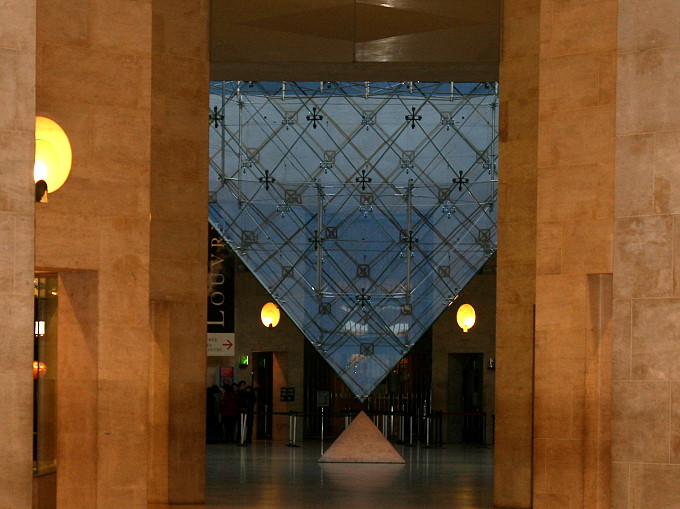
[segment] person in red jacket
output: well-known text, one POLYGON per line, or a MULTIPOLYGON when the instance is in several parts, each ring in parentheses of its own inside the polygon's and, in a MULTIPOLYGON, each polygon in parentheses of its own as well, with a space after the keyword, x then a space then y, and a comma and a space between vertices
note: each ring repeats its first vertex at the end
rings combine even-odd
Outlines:
POLYGON ((231 385, 225 385, 224 388, 225 391, 220 403, 223 428, 224 428, 224 443, 236 443, 235 434, 235 426, 238 414, 237 400, 236 395, 231 385))

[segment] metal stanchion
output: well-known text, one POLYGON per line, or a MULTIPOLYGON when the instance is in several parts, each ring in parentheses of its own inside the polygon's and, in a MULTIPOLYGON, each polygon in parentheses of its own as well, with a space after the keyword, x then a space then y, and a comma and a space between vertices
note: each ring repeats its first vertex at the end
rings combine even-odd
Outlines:
POLYGON ((431 417, 432 416, 429 415, 425 416, 426 436, 426 442, 425 447, 428 448, 430 447, 430 423, 431 417))
POLYGON ((413 446, 413 417, 411 414, 409 417, 409 446, 413 446))
POLYGON ((390 404, 390 420, 389 433, 391 438, 395 437, 394 436, 394 404, 390 404))
POLYGON ((344 421, 345 425, 345 429, 347 429, 350 423, 350 412, 348 409, 346 412, 344 421))
POLYGON ((324 438, 324 408, 322 405, 321 410, 321 442, 323 442, 324 438))
POLYGON ((238 445, 241 446, 246 446, 245 442, 246 436, 247 427, 246 422, 246 414, 247 413, 243 412, 240 415, 240 440, 238 445))
POLYGON ((400 427, 399 434, 399 443, 404 443, 405 433, 405 419, 403 413, 399 416, 399 429, 400 427))
MULTIPOLYGON (((266 403, 264 406, 264 437, 268 437, 269 436, 268 429, 268 407, 266 403)), ((258 439, 259 437, 259 432, 258 434, 258 439)))
POLYGON ((387 421, 387 416, 388 415, 384 414, 382 419, 383 434, 386 438, 388 434, 387 421))
POLYGON ((297 411, 289 411, 289 443, 285 445, 289 447, 300 447, 296 443, 296 429, 297 411))

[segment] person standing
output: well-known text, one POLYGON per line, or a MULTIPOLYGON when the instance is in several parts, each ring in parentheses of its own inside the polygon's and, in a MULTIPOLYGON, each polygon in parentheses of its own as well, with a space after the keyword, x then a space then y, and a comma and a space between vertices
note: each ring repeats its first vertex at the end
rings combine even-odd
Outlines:
POLYGON ((245 389, 246 420, 246 443, 252 443, 252 435, 254 420, 254 410, 257 400, 255 392, 252 386, 248 385, 245 389))
POLYGON ((241 426, 245 426, 243 419, 245 415, 247 410, 246 395, 245 387, 246 387, 245 381, 240 381, 235 389, 236 399, 236 404, 238 409, 237 424, 236 443, 241 444, 242 436, 245 441, 244 433, 248 430, 241 429, 241 426))
POLYGON ((224 443, 233 443, 237 441, 235 435, 235 426, 238 414, 237 399, 232 386, 227 384, 224 388, 224 394, 220 403, 223 428, 224 430, 224 443))
POLYGON ((217 385, 214 385, 206 389, 206 443, 219 443, 221 437, 220 414, 220 391, 217 385))

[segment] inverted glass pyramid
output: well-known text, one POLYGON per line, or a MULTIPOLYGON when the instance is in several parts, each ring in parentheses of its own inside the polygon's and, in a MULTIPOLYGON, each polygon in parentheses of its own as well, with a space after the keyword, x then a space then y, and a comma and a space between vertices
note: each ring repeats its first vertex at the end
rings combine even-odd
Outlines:
POLYGON ((367 397, 450 303, 496 249, 496 183, 497 93, 495 84, 399 82, 394 83, 302 82, 212 82, 210 101, 210 220, 226 241, 360 400, 367 397))

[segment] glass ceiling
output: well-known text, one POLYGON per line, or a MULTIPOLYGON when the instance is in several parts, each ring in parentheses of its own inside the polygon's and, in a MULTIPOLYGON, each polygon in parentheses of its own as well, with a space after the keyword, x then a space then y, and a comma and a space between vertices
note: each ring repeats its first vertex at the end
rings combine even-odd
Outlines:
POLYGON ((496 249, 497 151, 497 85, 493 83, 356 82, 233 82, 210 82, 210 220, 229 245, 360 400, 366 398, 458 294, 496 249))

